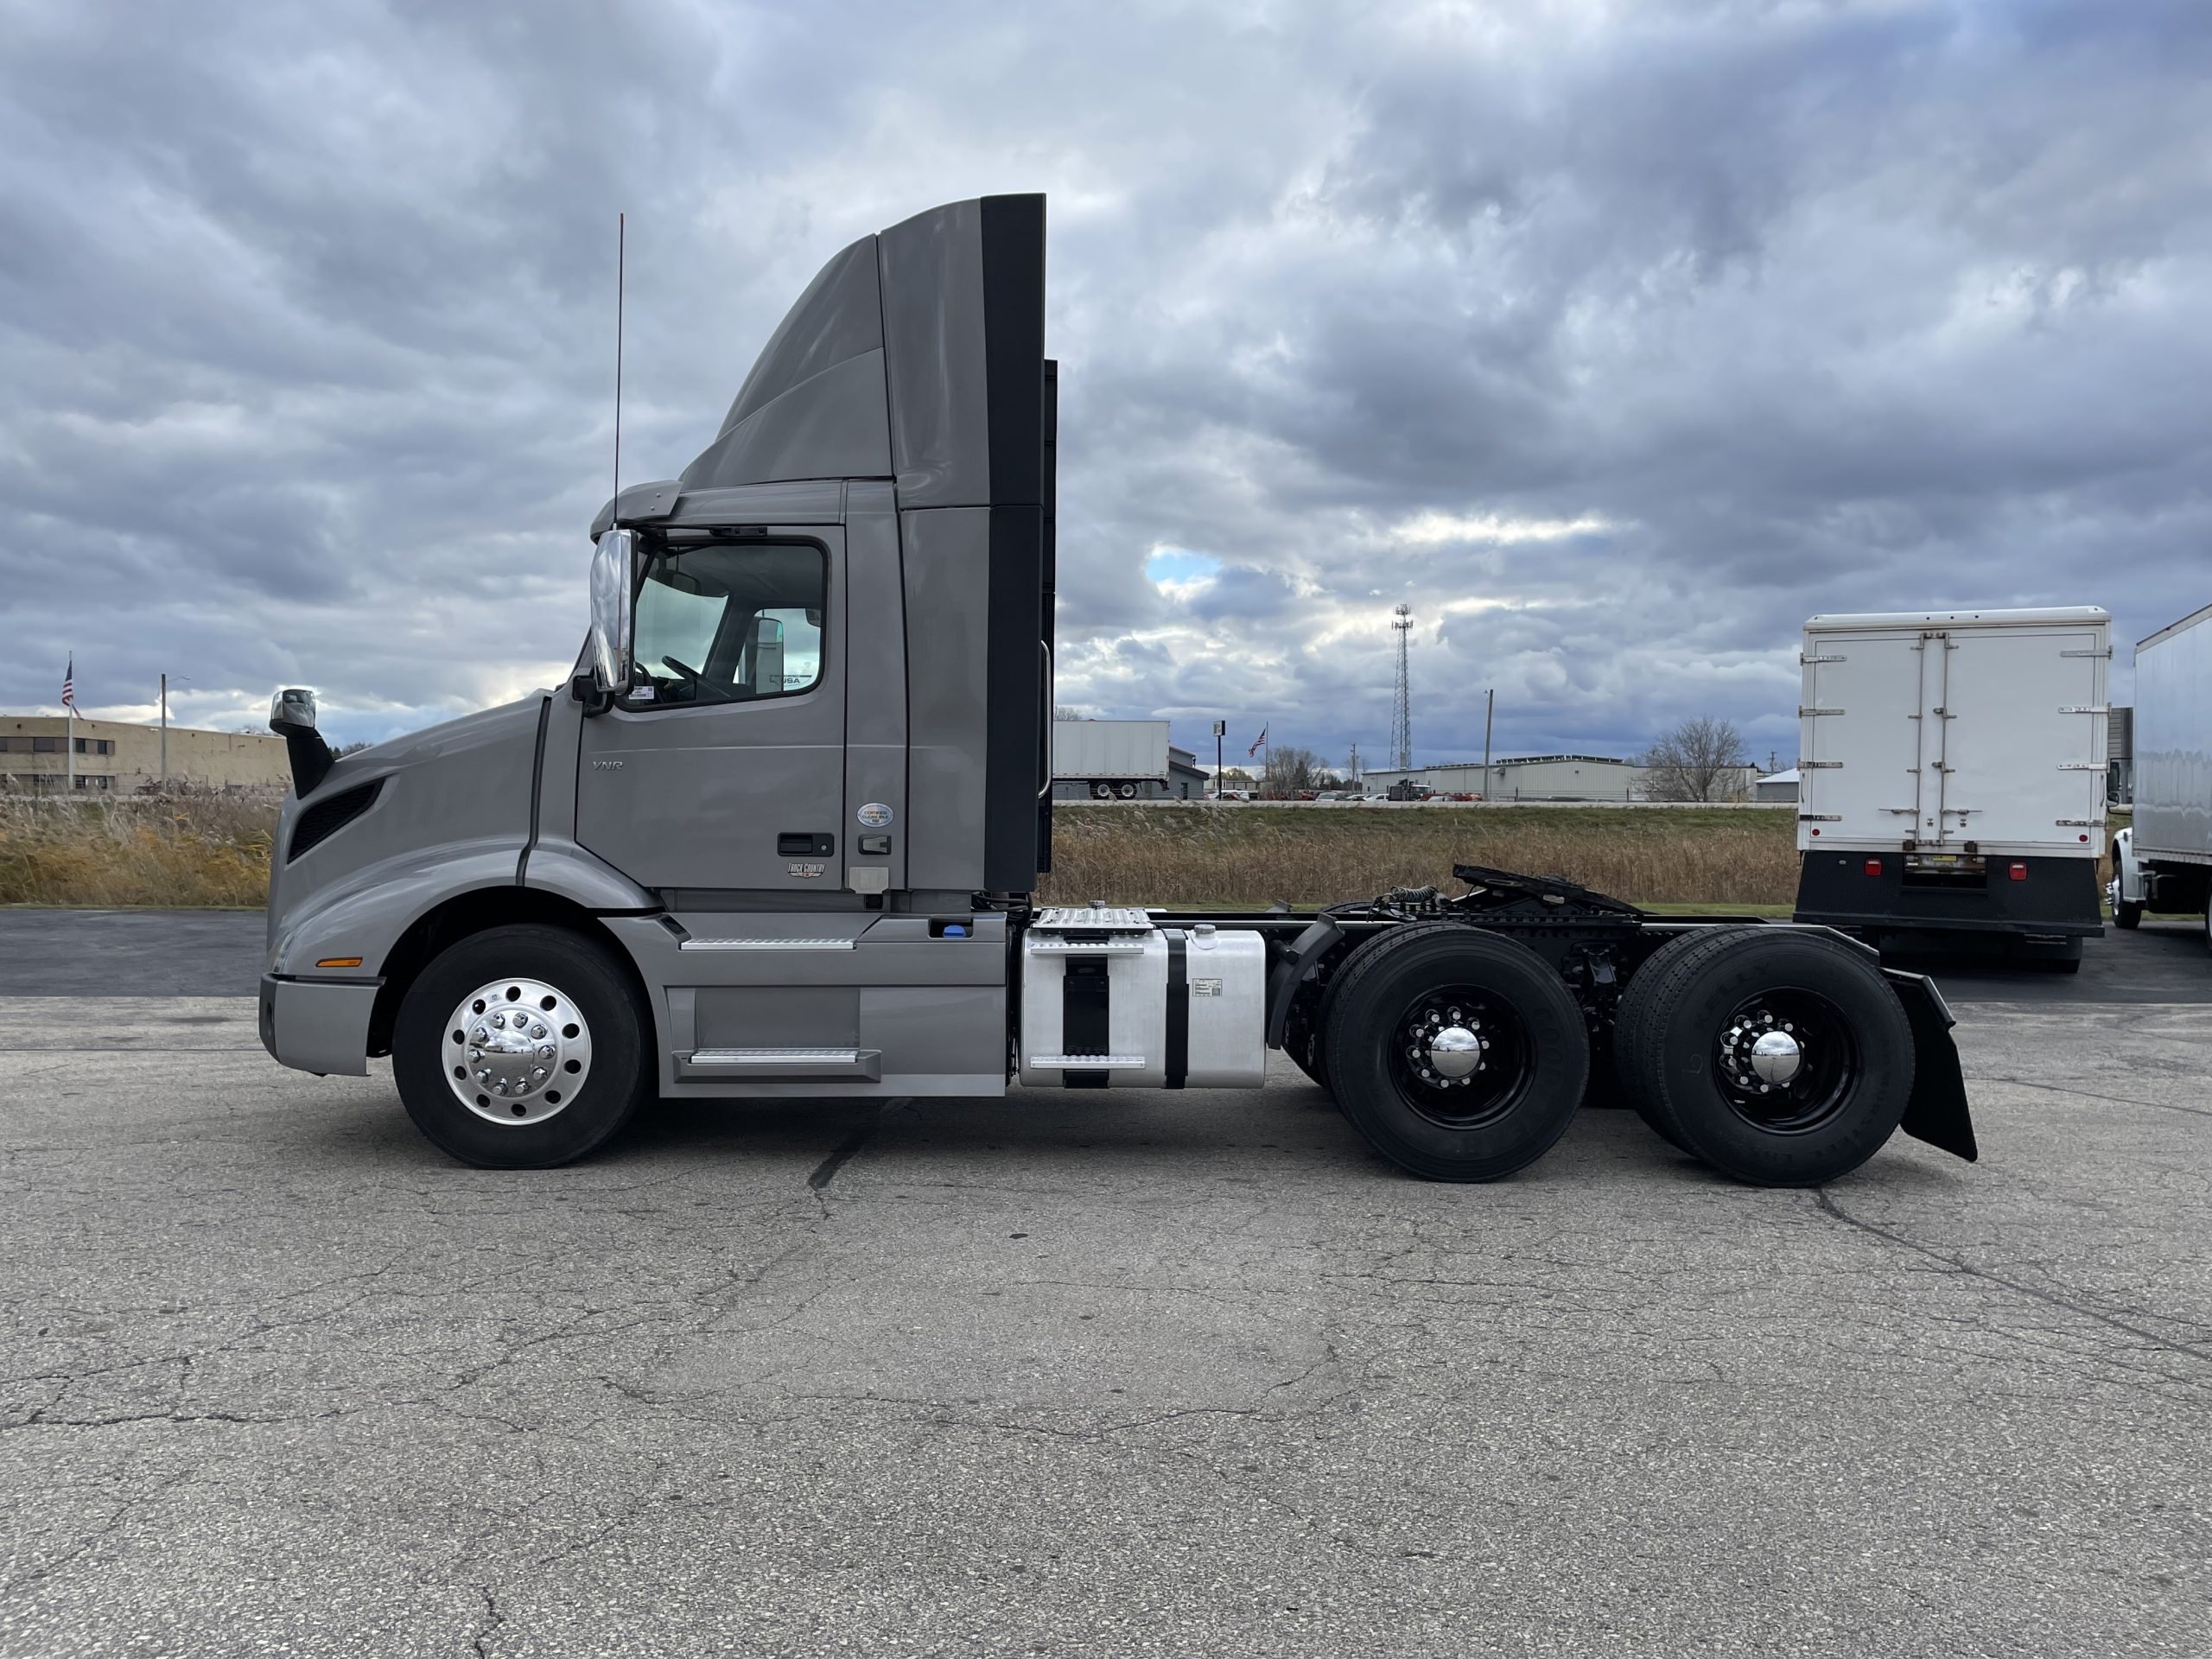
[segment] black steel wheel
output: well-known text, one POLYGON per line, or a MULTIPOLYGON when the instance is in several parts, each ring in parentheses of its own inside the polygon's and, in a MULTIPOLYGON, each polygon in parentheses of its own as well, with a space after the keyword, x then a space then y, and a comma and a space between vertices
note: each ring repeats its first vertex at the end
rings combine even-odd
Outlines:
POLYGON ((1873 1154, 1897 1128, 1911 1093, 1916 1054, 1908 1016, 1877 964, 1841 941, 1796 929, 1742 928, 1685 935, 1639 969, 1621 1003, 1621 1078, 1640 1113, 1674 1143, 1737 1179, 1764 1185, 1815 1185, 1848 1173, 1873 1154))
POLYGON ((1508 1175, 1536 1160, 1557 1141, 1579 1107, 1590 1066, 1589 1041, 1580 1010, 1557 972, 1534 951, 1513 940, 1460 925, 1433 924, 1393 929, 1359 948, 1337 973, 1324 1005, 1319 1058, 1338 1105, 1379 1152, 1414 1173, 1435 1179, 1488 1180, 1508 1175))
POLYGON ((455 1159, 483 1168, 544 1168, 589 1154, 626 1124, 652 1089, 648 1014, 627 973, 606 947, 563 928, 529 925, 498 927, 461 940, 436 957, 407 989, 394 1027, 393 1074, 407 1113, 427 1137, 455 1159))

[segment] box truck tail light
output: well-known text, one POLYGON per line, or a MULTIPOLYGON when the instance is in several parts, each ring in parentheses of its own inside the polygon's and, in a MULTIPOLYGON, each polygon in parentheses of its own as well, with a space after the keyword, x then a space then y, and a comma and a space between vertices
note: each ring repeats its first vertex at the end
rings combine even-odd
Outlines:
POLYGON ((1870 877, 1878 877, 1883 873, 1883 861, 1878 859, 1867 859, 1864 864, 1864 874, 1870 877))
POLYGON ((2015 861, 2010 864, 2008 873, 2009 878, 2015 881, 2024 881, 2027 879, 2028 868, 2025 863, 2015 861))

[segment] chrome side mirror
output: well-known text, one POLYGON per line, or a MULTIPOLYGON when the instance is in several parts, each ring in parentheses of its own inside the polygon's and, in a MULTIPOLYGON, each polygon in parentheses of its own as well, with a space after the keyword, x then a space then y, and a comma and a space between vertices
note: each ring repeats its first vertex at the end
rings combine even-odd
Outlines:
POLYGON ((637 547, 633 531, 611 529, 596 538, 589 577, 592 686, 602 708, 606 701, 627 691, 630 684, 632 612, 637 547))
POLYGON ((317 707, 314 690, 304 688, 286 688, 277 691, 272 697, 269 724, 272 732, 288 736, 294 732, 313 732, 317 730, 317 707))

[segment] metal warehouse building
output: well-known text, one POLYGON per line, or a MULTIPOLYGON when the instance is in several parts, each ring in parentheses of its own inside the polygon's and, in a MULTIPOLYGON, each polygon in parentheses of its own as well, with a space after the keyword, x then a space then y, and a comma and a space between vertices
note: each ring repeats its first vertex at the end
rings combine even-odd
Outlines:
POLYGON ((1647 773, 1631 762, 1612 758, 1585 755, 1548 755, 1495 759, 1486 770, 1480 763, 1437 765, 1409 770, 1369 769, 1363 779, 1369 793, 1382 792, 1403 778, 1439 793, 1474 794, 1495 801, 1621 801, 1643 798, 1647 773))

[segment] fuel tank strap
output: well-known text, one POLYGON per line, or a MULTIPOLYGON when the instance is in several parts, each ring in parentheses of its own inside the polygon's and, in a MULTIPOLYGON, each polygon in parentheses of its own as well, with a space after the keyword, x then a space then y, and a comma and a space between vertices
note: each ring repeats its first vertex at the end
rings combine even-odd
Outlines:
POLYGON ((1188 1071, 1190 1010, 1186 936, 1180 931, 1168 931, 1166 935, 1167 956, 1166 1000, 1165 1012, 1165 1088, 1183 1089, 1188 1071))

